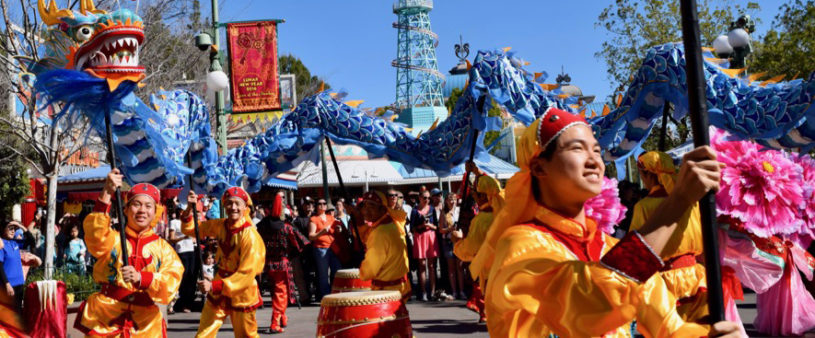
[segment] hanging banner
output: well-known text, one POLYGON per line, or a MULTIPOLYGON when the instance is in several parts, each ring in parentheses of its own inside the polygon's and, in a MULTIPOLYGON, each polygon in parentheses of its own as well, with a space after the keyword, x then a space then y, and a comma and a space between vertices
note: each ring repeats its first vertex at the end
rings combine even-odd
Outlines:
POLYGON ((231 77, 232 113, 241 113, 277 110, 281 108, 279 89, 276 25, 276 21, 258 21, 252 22, 227 23, 227 33, 230 71, 231 77))

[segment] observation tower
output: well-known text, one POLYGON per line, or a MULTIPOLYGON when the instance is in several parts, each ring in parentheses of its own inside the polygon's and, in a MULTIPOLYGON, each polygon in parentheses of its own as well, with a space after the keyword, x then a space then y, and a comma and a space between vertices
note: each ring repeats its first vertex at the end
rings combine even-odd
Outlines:
POLYGON ((393 6, 393 13, 398 16, 398 21, 392 24, 398 31, 397 56, 391 65, 397 69, 397 82, 395 106, 399 111, 398 121, 404 123, 413 129, 414 134, 429 128, 437 118, 441 121, 445 119, 448 114, 442 94, 442 83, 445 77, 438 69, 435 49, 438 44, 438 35, 431 30, 429 13, 433 8, 433 0, 399 0, 393 6))

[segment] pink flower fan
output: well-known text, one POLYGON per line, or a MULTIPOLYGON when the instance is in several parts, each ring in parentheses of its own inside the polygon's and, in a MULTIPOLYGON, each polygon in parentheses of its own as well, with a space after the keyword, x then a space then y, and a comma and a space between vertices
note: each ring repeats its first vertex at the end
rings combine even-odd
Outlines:
POLYGON ((627 208, 621 202, 619 196, 619 192, 617 187, 618 183, 616 179, 610 179, 603 176, 603 181, 602 190, 600 194, 589 199, 584 204, 586 216, 591 218, 597 222, 598 229, 608 234, 612 234, 616 225, 624 219, 627 208))
MULTIPOLYGON (((808 155, 791 154, 791 159, 802 167, 802 177, 804 193, 804 202, 801 211, 801 217, 804 223, 797 235, 803 243, 809 243, 815 239, 815 159, 808 155)), ((809 245, 801 245, 806 248, 809 245)))
POLYGON ((718 212, 741 220, 747 230, 757 236, 766 238, 773 235, 794 234, 803 227, 803 220, 800 216, 800 210, 804 202, 805 194, 802 184, 802 168, 780 151, 770 150, 762 151, 757 144, 747 141, 727 141, 727 135, 722 132, 714 132, 710 142, 718 154, 718 160, 726 165, 722 172, 720 189, 716 196, 718 212))

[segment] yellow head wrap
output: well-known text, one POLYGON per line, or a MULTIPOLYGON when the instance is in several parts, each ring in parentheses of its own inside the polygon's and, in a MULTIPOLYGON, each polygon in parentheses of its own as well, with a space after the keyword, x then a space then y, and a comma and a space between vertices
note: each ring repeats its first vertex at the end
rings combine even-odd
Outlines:
POLYGON ((476 190, 480 193, 487 195, 488 205, 492 207, 494 213, 498 212, 505 206, 505 199, 504 192, 500 185, 499 181, 492 177, 487 175, 483 175, 478 178, 476 190))
POLYGON ((402 208, 397 208, 393 209, 388 206, 387 200, 385 194, 379 191, 372 190, 367 192, 363 196, 363 202, 367 202, 376 203, 383 205, 387 211, 387 213, 393 221, 401 231, 399 232, 404 232, 404 227, 406 222, 407 216, 406 212, 402 208))
POLYGON ((485 240, 471 264, 472 275, 485 276, 489 273, 497 242, 506 229, 523 221, 533 218, 537 203, 532 190, 533 180, 529 165, 532 160, 539 155, 541 151, 538 140, 538 130, 541 119, 539 118, 532 123, 523 133, 518 144, 517 154, 520 171, 512 176, 507 183, 505 190, 505 194, 512 197, 512 203, 507 203, 498 209, 495 205, 496 215, 485 240))
POLYGON ((659 184, 664 188, 667 193, 671 193, 675 184, 677 171, 672 159, 667 153, 656 151, 649 151, 639 156, 637 163, 639 169, 656 175, 658 179, 659 184))

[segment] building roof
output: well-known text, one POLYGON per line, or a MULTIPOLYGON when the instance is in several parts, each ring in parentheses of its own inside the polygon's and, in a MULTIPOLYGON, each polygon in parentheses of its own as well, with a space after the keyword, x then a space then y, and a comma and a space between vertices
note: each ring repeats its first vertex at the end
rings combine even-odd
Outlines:
POLYGON ((468 73, 460 74, 451 75, 447 76, 445 82, 443 86, 442 93, 443 97, 449 98, 453 90, 453 89, 457 88, 463 90, 469 78, 468 73))
MULTIPOLYGON (((110 166, 106 164, 95 168, 72 174, 59 177, 58 182, 59 184, 104 181, 105 178, 110 171, 110 166)), ((276 177, 269 180, 265 185, 272 187, 293 190, 297 190, 297 182, 293 180, 276 177)), ((281 174, 281 176, 292 176, 285 174, 281 174)))
MULTIPOLYGON (((366 160, 348 160, 338 159, 338 165, 342 174, 343 182, 346 186, 364 186, 366 182, 370 185, 403 185, 433 183, 439 182, 439 178, 434 171, 427 169, 415 168, 411 172, 402 163, 380 159, 366 160)), ((507 179, 519 171, 517 167, 489 154, 489 160, 483 161, 476 159, 476 163, 484 172, 499 179, 507 179)), ((302 188, 321 187, 323 183, 321 166, 309 162, 300 168, 300 176, 298 180, 298 186, 302 188)), ((448 177, 442 179, 445 181, 461 181, 464 170, 464 163, 453 169, 448 177)), ((327 162, 327 180, 329 186, 339 186, 332 162, 327 162)))
POLYGON ((111 169, 109 164, 100 164, 100 166, 95 168, 75 173, 68 175, 61 176, 57 179, 59 184, 67 183, 90 182, 99 181, 103 181, 111 169))

